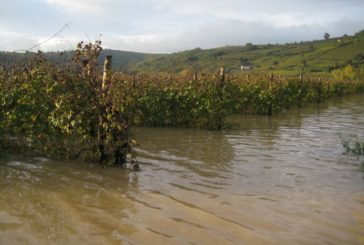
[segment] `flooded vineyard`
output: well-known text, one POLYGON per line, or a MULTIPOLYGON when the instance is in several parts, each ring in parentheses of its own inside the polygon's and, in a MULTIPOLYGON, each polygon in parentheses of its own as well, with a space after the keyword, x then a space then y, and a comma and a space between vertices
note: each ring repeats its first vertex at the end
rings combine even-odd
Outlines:
POLYGON ((352 155, 345 155, 342 144, 345 139, 364 141, 364 96, 351 96, 342 100, 338 99, 326 105, 314 105, 301 109, 292 110, 272 116, 247 116, 230 118, 237 126, 230 130, 220 131, 162 128, 138 128, 133 131, 140 145, 136 150, 141 172, 135 172, 119 168, 103 168, 96 164, 60 161, 42 158, 5 157, 0 159, 0 244, 312 244, 364 244, 364 172, 360 170, 363 158, 352 155))

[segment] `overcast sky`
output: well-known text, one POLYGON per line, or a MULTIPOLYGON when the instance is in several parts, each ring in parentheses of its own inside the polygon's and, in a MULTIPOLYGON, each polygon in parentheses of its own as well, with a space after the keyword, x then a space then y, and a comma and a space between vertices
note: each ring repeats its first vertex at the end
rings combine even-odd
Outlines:
POLYGON ((200 47, 207 48, 229 45, 243 45, 248 42, 260 44, 267 43, 281 43, 305 40, 322 39, 325 32, 329 33, 333 36, 340 36, 344 34, 352 34, 364 28, 364 0, 276 0, 272 1, 254 0, 103 0, 0 0, 0 50, 9 51, 27 49, 47 39, 63 27, 66 23, 71 22, 57 37, 43 44, 38 48, 44 51, 55 50, 73 49, 78 40, 95 40, 101 33, 102 47, 122 50, 159 53, 167 53, 200 47))

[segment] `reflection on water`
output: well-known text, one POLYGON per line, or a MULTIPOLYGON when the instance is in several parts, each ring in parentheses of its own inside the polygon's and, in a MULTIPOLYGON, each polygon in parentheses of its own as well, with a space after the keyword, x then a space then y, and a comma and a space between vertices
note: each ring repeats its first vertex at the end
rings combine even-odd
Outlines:
POLYGON ((137 129, 135 133, 141 145, 136 151, 143 170, 137 173, 119 169, 105 169, 93 164, 74 162, 62 162, 39 158, 25 159, 18 157, 0 160, 0 244, 201 244, 364 244, 364 174, 358 170, 363 158, 343 155, 342 141, 347 138, 364 141, 364 97, 357 96, 318 107, 317 105, 271 117, 256 116, 236 117, 230 119, 239 126, 224 132, 197 130, 146 128, 137 129))

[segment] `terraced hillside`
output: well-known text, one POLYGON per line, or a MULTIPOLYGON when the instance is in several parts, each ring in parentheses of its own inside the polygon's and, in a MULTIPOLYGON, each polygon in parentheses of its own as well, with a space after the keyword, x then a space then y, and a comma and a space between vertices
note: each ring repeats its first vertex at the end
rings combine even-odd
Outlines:
MULTIPOLYGON (((250 43, 243 46, 229 46, 205 50, 198 48, 191 50, 170 54, 150 54, 113 50, 104 50, 99 58, 100 64, 106 55, 113 55, 113 70, 118 71, 155 72, 183 73, 188 71, 191 72, 211 72, 216 71, 219 67, 224 66, 231 72, 251 72, 278 73, 284 75, 304 74, 308 73, 313 74, 327 74, 333 70, 344 67, 350 64, 355 67, 364 65, 364 29, 353 36, 346 36, 330 39, 296 43, 255 45, 250 43)), ((34 53, 21 54, 10 52, 0 52, 0 66, 8 65, 30 57, 34 57, 34 53)), ((56 52, 44 53, 45 57, 61 64, 67 63, 72 55, 71 51, 60 54, 56 52)))
POLYGON ((327 73, 334 69, 340 68, 350 64, 356 66, 364 63, 364 30, 353 36, 346 36, 325 40, 285 44, 278 44, 256 45, 250 43, 243 46, 230 46, 206 50, 198 48, 182 52, 154 57, 150 57, 140 62, 133 66, 133 70, 155 72, 157 71, 180 72, 186 69, 194 71, 210 71, 215 70, 221 66, 225 66, 228 70, 239 72, 243 69, 245 71, 270 72, 284 74, 311 73, 327 73))

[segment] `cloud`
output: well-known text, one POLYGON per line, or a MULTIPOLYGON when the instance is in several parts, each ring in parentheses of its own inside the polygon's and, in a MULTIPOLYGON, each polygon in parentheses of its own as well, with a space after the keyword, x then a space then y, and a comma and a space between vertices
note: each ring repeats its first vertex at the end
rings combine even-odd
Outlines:
POLYGON ((279 0, 273 1, 251 0, 141 0, 3 0, 0 3, 0 30, 10 30, 18 35, 1 34, 0 49, 12 50, 17 49, 25 49, 34 44, 49 37, 66 23, 72 21, 71 28, 64 31, 55 39, 41 46, 42 49, 51 49, 72 48, 75 40, 86 40, 88 35, 93 41, 99 34, 103 34, 103 44, 109 48, 148 52, 172 52, 196 47, 207 48, 228 45, 239 45, 247 42, 264 43, 287 42, 322 38, 323 32, 330 32, 331 36, 339 36, 345 33, 350 34, 364 28, 364 0, 279 0))
POLYGON ((61 11, 71 14, 80 14, 84 13, 93 14, 97 14, 101 12, 102 6, 102 1, 94 0, 90 0, 86 1, 80 0, 77 1, 73 0, 43 0, 47 3, 55 7, 57 7, 61 9, 61 11))
POLYGON ((24 49, 24 47, 30 47, 34 45, 35 45, 36 41, 31 37, 24 34, 13 32, 8 31, 6 30, 0 29, 0 50, 10 51, 24 49))
POLYGON ((306 24, 311 24, 319 22, 324 23, 331 22, 333 18, 340 19, 351 15, 349 13, 358 12, 355 14, 360 15, 364 9, 364 1, 360 0, 349 0, 345 1, 337 0, 304 0, 282 0, 278 1, 252 0, 223 0, 186 0, 182 1, 164 0, 154 0, 154 4, 162 11, 171 11, 177 14, 190 15, 204 15, 213 17, 216 19, 236 19, 246 21, 266 21, 271 23, 276 26, 296 26, 306 24))
MULTIPOLYGON (((293 42, 298 42, 307 40, 322 39, 325 32, 329 32, 333 36, 340 36, 344 34, 353 34, 364 26, 362 22, 357 22, 346 19, 324 25, 279 26, 275 26, 267 22, 252 22, 229 19, 218 19, 193 30, 180 33, 168 34, 159 33, 151 34, 124 35, 114 34, 105 34, 101 36, 104 48, 153 53, 167 53, 191 49, 198 47, 205 49, 229 45, 243 45, 249 42, 257 44, 293 42)), ((27 49, 49 38, 50 37, 36 37, 29 34, 13 33, 0 30, 0 49, 11 50, 27 49)), ((43 51, 58 50, 68 50, 73 49, 78 41, 82 40, 86 40, 85 36, 63 36, 61 35, 41 45, 39 49, 43 51)))
POLYGON ((25 33, 13 32, 2 29, 0 29, 0 51, 24 51, 30 49, 36 45, 41 44, 41 45, 36 47, 31 51, 43 50, 41 51, 66 50, 70 50, 74 49, 76 45, 80 38, 58 36, 44 43, 42 43, 50 38, 48 37, 40 37, 34 36, 30 34, 25 33))
POLYGON ((226 19, 220 19, 202 26, 197 30, 171 35, 149 35, 145 36, 141 35, 131 36, 105 36, 102 41, 109 48, 116 48, 124 50, 159 53, 160 52, 175 52, 198 47, 203 48, 211 48, 229 45, 243 45, 249 42, 257 44, 276 43, 297 42, 318 39, 323 39, 324 32, 328 32, 333 36, 340 36, 344 34, 353 34, 359 30, 364 24, 360 22, 355 22, 348 20, 342 20, 324 25, 311 25, 291 26, 287 27, 283 26, 274 26, 267 22, 250 22, 238 20, 226 19))

